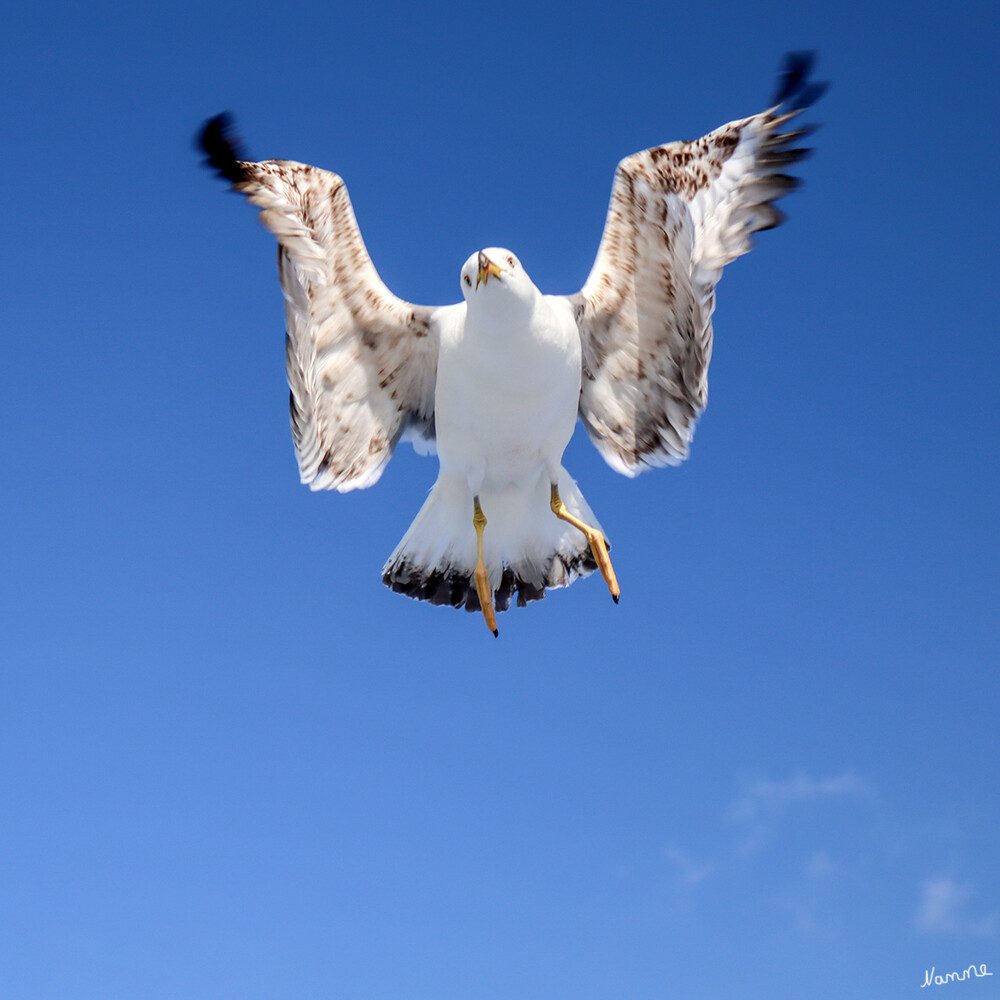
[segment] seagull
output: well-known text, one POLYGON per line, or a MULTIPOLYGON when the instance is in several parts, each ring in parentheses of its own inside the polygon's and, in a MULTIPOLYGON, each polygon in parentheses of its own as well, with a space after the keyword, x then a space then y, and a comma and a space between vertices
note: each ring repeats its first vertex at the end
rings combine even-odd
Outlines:
POLYGON ((795 52, 787 58, 771 108, 729 123, 694 141, 670 143, 633 154, 618 163, 598 256, 582 289, 573 295, 543 295, 512 250, 493 246, 472 252, 458 275, 463 302, 438 307, 415 305, 396 297, 381 281, 366 250, 343 180, 332 172, 290 160, 247 161, 228 113, 207 120, 198 136, 207 164, 260 210, 261 221, 279 240, 278 269, 285 300, 291 425, 301 481, 315 490, 349 491, 373 486, 402 439, 439 459, 439 476, 411 525, 383 567, 384 584, 415 599, 480 612, 493 635, 498 636, 496 613, 532 602, 598 569, 616 604, 621 594, 604 530, 561 461, 578 419, 609 466, 627 476, 684 460, 706 400, 716 286, 724 266, 750 249, 753 233, 775 227, 784 217, 772 203, 798 184, 784 169, 810 152, 796 143, 811 129, 788 124, 822 95, 826 85, 810 82, 813 55, 795 52))

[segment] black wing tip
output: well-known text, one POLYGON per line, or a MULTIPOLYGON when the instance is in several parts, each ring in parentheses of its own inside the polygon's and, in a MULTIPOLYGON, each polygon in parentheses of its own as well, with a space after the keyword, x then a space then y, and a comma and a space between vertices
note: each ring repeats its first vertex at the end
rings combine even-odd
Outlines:
POLYGON ((829 82, 819 82, 811 80, 810 76, 817 60, 817 54, 814 50, 787 53, 772 102, 772 107, 790 103, 796 110, 802 110, 816 103, 829 88, 829 82))
POLYGON ((235 130, 235 118, 231 112, 223 112, 209 119, 204 123, 195 140, 195 147, 207 155, 203 161, 206 167, 213 169, 222 177, 236 184, 246 179, 245 170, 240 161, 246 158, 235 130))

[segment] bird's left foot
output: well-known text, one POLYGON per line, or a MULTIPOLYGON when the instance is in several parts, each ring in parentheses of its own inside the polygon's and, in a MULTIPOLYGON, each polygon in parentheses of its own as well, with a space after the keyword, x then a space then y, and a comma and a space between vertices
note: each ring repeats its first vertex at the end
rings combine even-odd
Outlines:
POLYGON ((602 532, 580 520, 569 512, 559 494, 557 485, 552 483, 550 507, 557 517, 569 523, 584 533, 605 582, 615 603, 619 602, 620 590, 614 570, 609 557, 606 540, 602 532))

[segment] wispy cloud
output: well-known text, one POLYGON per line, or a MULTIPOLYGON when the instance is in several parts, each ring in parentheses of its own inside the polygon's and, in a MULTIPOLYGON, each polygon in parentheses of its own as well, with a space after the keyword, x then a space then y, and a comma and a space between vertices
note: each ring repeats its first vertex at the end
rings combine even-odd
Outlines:
POLYGON ((916 925, 922 931, 962 934, 987 937, 996 936, 1000 927, 1000 915, 995 911, 984 917, 971 916, 969 904, 976 894, 973 883, 959 883, 949 876, 924 880, 921 886, 921 894, 916 915, 916 925))
POLYGON ((826 937, 834 933, 839 923, 833 891, 836 883, 837 867, 829 853, 823 849, 812 853, 803 865, 800 876, 775 894, 775 900, 781 908, 791 914, 796 928, 800 933, 809 938, 826 937))
POLYGON ((731 819, 750 822, 778 813, 791 804, 822 799, 845 797, 871 797, 875 794, 869 784, 851 771, 839 775, 820 779, 801 773, 783 781, 758 780, 746 785, 741 794, 730 806, 729 815, 731 819))
POLYGON ((820 779, 801 772, 785 780, 760 779, 743 783, 742 791, 727 809, 727 819, 741 825, 743 832, 742 841, 736 852, 744 857, 762 849, 770 837, 776 820, 791 808, 802 804, 824 800, 855 798, 872 798, 875 794, 870 784, 855 773, 848 772, 820 779))

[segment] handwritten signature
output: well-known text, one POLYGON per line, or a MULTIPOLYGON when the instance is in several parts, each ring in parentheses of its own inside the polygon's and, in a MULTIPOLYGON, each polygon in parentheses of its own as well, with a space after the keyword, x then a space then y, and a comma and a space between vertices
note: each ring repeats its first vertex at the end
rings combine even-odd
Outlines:
POLYGON ((932 985, 942 985, 954 981, 960 981, 977 977, 992 976, 993 972, 988 972, 986 964, 982 962, 979 966, 971 965, 960 972, 956 971, 950 972, 943 975, 939 974, 935 975, 935 967, 932 967, 929 971, 925 970, 925 981, 921 984, 921 988, 932 985))

